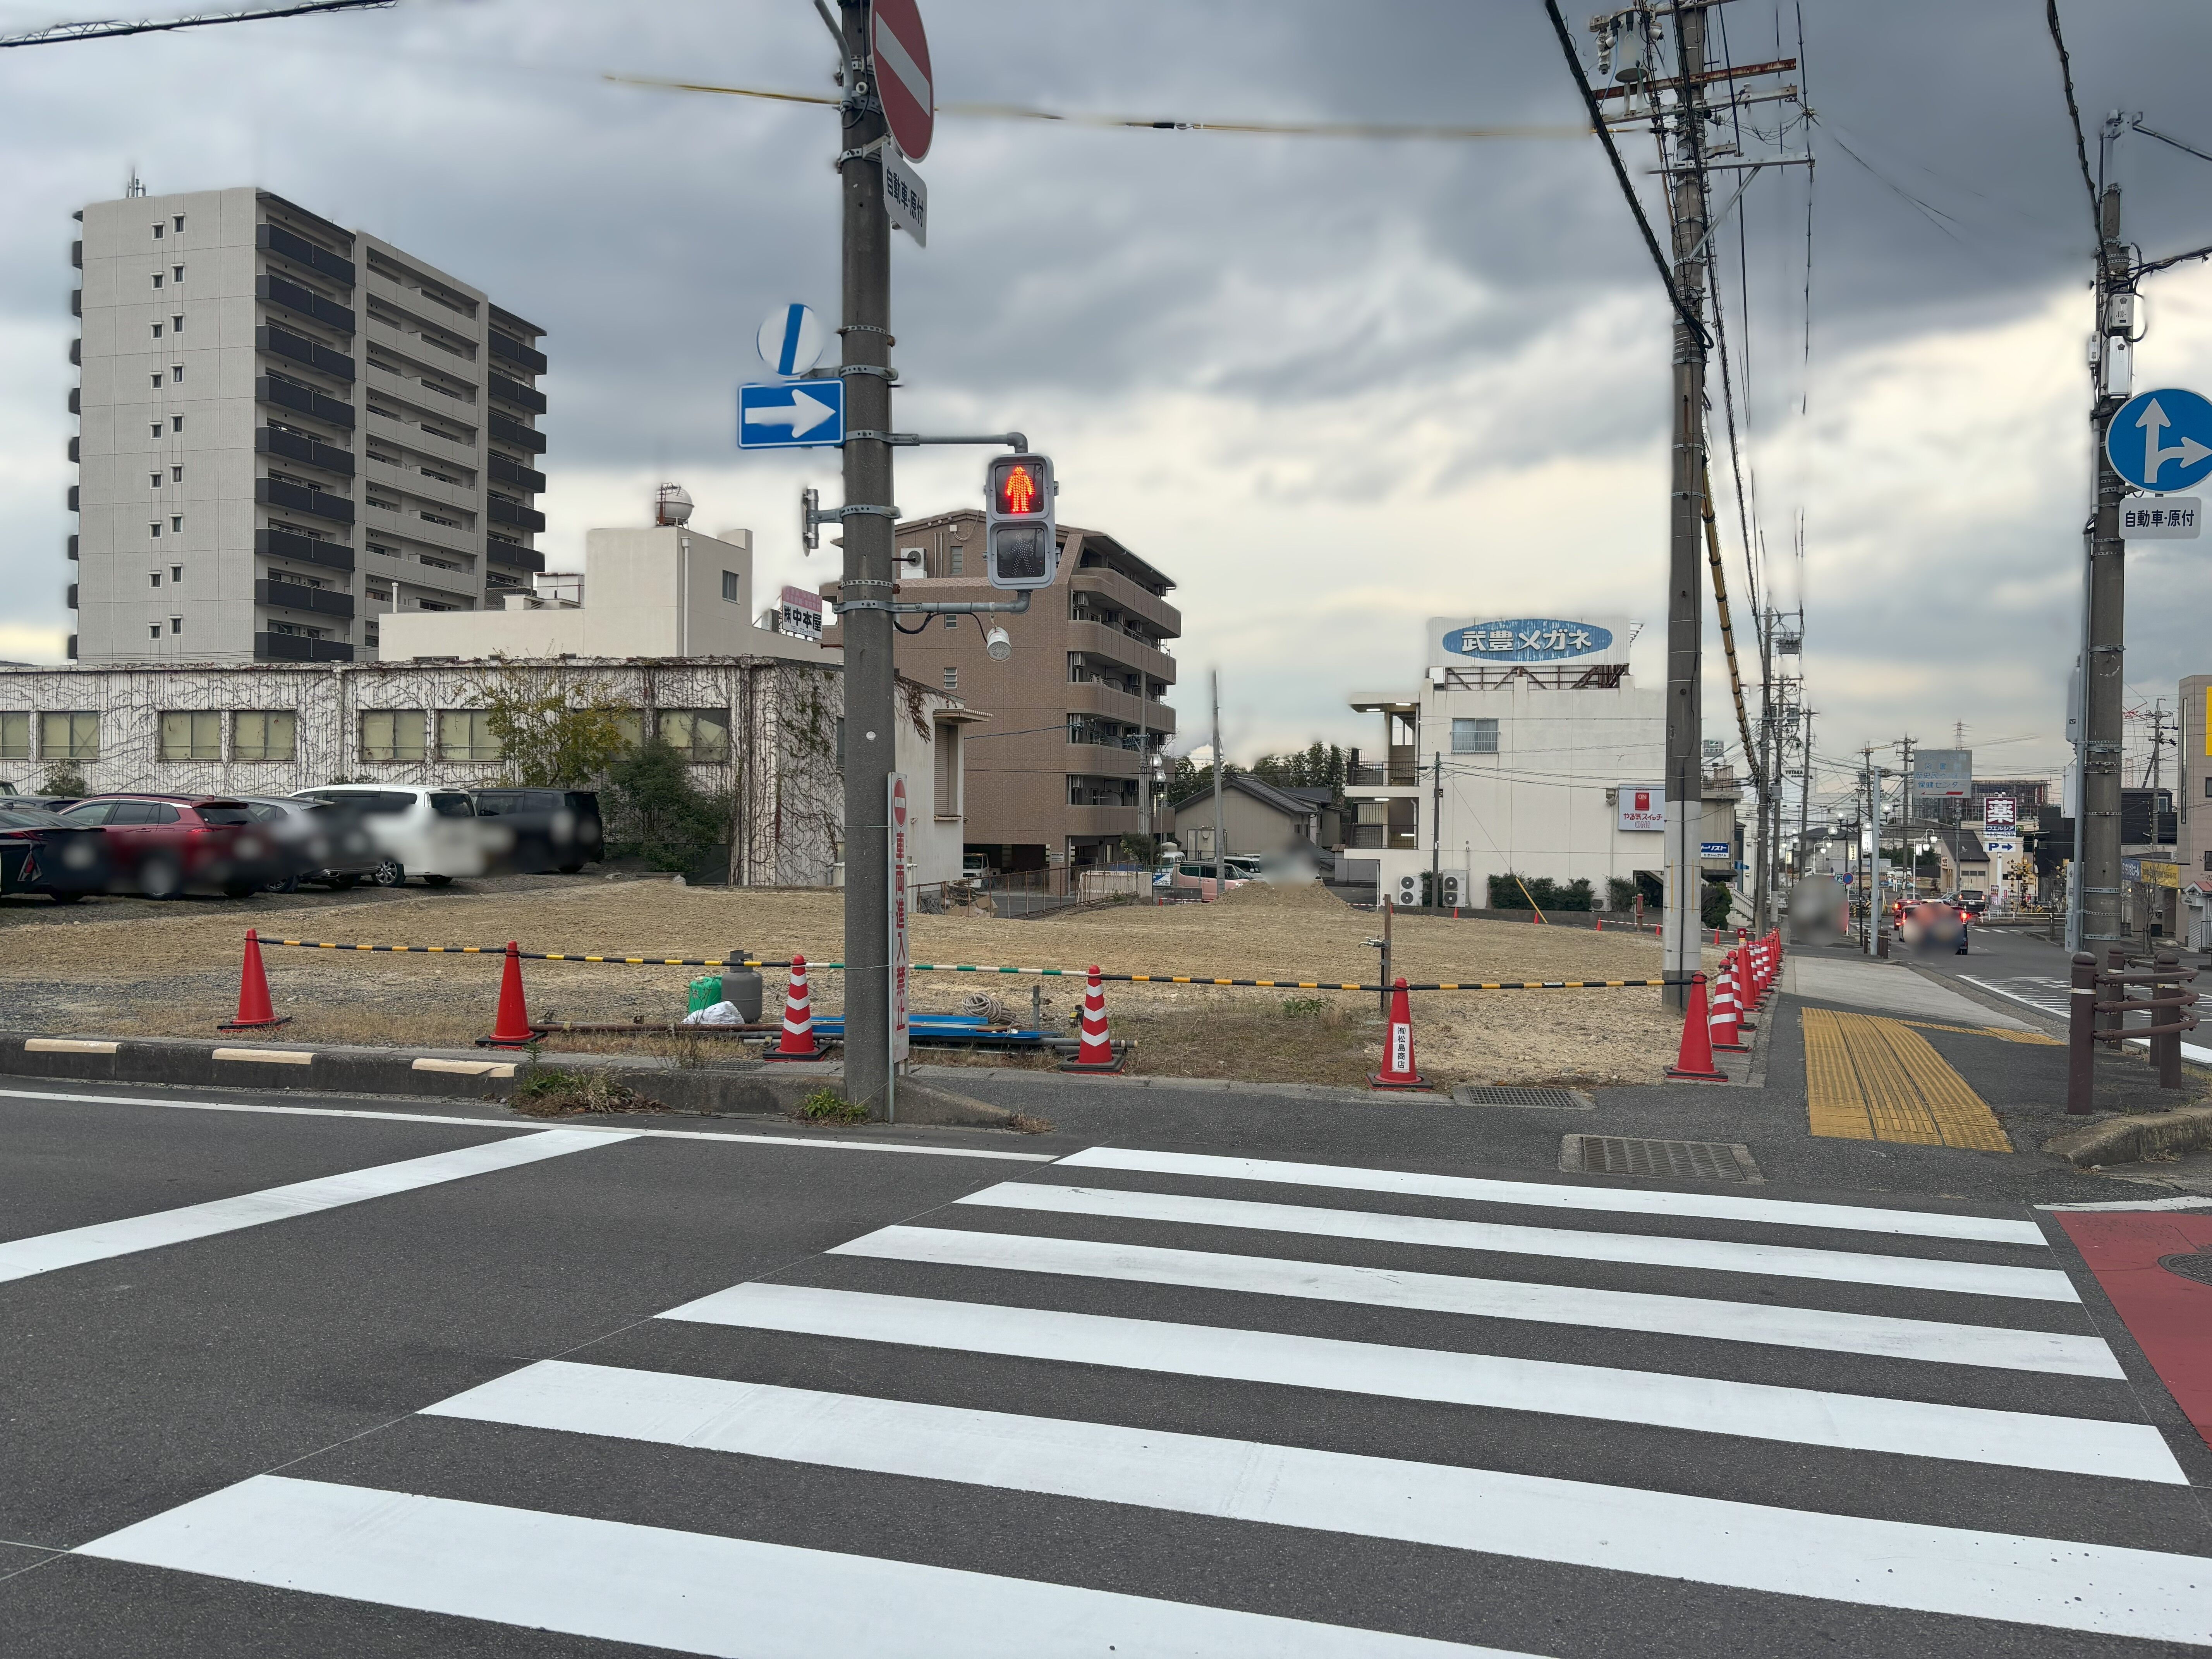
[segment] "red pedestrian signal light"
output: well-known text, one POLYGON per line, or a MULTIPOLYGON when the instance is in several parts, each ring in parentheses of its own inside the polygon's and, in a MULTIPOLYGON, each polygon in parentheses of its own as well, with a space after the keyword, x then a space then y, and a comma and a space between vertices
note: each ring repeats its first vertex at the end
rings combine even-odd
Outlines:
POLYGON ((1044 511, 1042 494, 1036 477, 1029 465, 1018 459, 996 463, 993 469, 994 517, 1031 517, 1044 511))
POLYGON ((986 548, 988 579, 994 587, 1019 590, 1048 586, 1052 581, 1058 565, 1053 466, 1048 456, 1021 453, 997 458, 988 464, 986 480, 986 548))

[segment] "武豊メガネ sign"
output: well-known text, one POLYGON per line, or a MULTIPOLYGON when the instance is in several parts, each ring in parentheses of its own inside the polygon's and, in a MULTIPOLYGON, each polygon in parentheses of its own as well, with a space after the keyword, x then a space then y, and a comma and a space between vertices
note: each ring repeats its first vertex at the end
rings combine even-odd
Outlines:
POLYGON ((1625 662, 1627 628, 1620 618, 1599 621, 1533 617, 1483 619, 1431 618, 1432 665, 1457 665, 1471 661, 1509 664, 1563 661, 1625 662))

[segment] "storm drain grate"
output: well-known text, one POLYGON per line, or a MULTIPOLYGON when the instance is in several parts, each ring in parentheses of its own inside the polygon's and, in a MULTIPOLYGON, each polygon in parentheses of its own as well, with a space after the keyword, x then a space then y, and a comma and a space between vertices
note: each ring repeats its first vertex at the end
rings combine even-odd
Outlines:
POLYGON ((2160 1258, 2159 1266, 2172 1273, 2203 1285, 2212 1285, 2212 1248, 2191 1253, 2169 1255, 2160 1258))
POLYGON ((1764 1180, 1747 1145, 1740 1144, 1571 1134, 1563 1138, 1559 1166, 1562 1170, 1651 1178, 1759 1182, 1764 1180))
POLYGON ((1461 1104, 1582 1110, 1592 1109, 1595 1103, 1591 1097, 1571 1090, 1556 1087, 1503 1086, 1479 1086, 1462 1085, 1452 1090, 1452 1098, 1461 1104))

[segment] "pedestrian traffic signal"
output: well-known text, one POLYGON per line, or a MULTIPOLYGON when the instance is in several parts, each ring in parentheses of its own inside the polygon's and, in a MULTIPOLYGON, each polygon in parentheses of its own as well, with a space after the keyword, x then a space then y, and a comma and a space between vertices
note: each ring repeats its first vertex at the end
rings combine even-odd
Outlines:
POLYGON ((1036 589, 1051 584, 1058 562, 1052 464, 1048 456, 1016 454, 994 459, 986 470, 986 543, 988 580, 995 587, 1013 590, 1036 589))

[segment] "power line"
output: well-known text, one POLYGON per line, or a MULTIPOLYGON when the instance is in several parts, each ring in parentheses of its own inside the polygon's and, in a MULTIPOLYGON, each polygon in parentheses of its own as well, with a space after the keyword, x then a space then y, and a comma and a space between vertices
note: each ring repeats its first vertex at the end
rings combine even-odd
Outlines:
POLYGON ((333 12, 390 9, 398 0, 300 0, 300 3, 248 10, 194 14, 173 19, 138 21, 100 20, 52 25, 0 39, 0 49, 64 43, 175 31, 224 24, 280 19, 333 12))
POLYGON ((2046 23, 2059 58, 2065 99, 2079 165, 2092 213, 2092 222, 2100 246, 2104 240, 2099 193, 2087 158, 2085 139, 2071 72, 2070 57, 2063 39, 2057 0, 2046 0, 2046 23))

